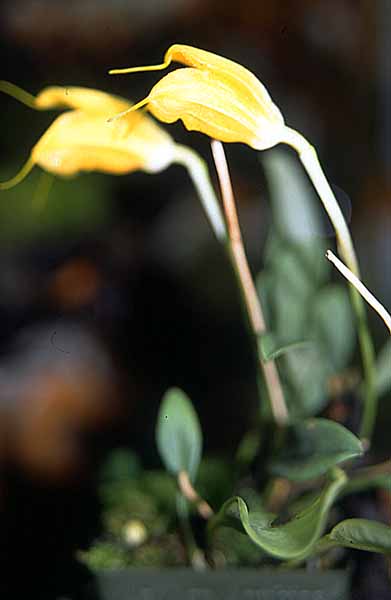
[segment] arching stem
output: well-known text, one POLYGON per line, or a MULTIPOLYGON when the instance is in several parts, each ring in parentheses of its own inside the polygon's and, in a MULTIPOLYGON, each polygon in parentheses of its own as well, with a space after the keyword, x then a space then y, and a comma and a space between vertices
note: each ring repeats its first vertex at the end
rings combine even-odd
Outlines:
MULTIPOLYGON (((360 278, 358 263, 350 233, 342 212, 322 169, 315 148, 298 132, 286 126, 281 142, 289 145, 296 150, 303 165, 319 196, 335 230, 336 234, 338 253, 351 271, 360 278)), ((362 298, 354 287, 350 284, 351 301, 356 315, 358 326, 358 334, 364 372, 365 388, 365 394, 363 402, 363 411, 360 435, 364 443, 368 446, 373 432, 377 411, 377 396, 375 386, 375 357, 373 345, 368 326, 366 309, 362 298)))

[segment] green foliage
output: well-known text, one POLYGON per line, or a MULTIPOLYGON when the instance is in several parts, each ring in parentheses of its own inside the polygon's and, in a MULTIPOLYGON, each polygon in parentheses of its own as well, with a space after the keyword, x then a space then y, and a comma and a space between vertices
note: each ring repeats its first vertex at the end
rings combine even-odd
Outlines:
POLYGON ((376 381, 377 387, 377 392, 380 397, 384 395, 391 390, 391 338, 385 344, 378 356, 377 363, 376 381))
MULTIPOLYGON (((264 305, 266 301, 270 329, 273 333, 260 340, 261 353, 268 360, 278 358, 282 377, 287 389, 290 411, 293 417, 303 417, 315 415, 326 404, 327 392, 326 383, 329 376, 345 368, 352 355, 355 341, 355 334, 348 293, 342 286, 332 285, 325 286, 319 273, 309 270, 303 259, 303 249, 296 245, 287 246, 284 242, 275 237, 269 243, 269 258, 266 262, 266 269, 257 279, 258 291, 264 305), (266 281, 266 290, 262 289, 266 281)), ((319 260, 324 260, 323 254, 318 249, 319 260)))
POLYGON ((156 440, 158 449, 163 462, 168 471, 176 476, 181 471, 186 471, 189 475, 190 479, 194 480, 200 463, 202 447, 202 434, 197 415, 188 397, 179 388, 171 388, 164 396, 160 407, 156 431, 156 440))
POLYGON ((257 276, 257 289, 265 310, 270 337, 261 342, 261 354, 269 359, 277 357, 289 405, 289 411, 293 418, 313 416, 323 408, 327 400, 327 378, 345 368, 353 353, 356 336, 349 298, 345 285, 331 285, 327 282, 330 266, 324 256, 326 247, 322 237, 322 224, 317 200, 296 160, 276 149, 262 157, 271 194, 273 219, 273 230, 265 250, 265 269, 257 276))
POLYGON ((364 519, 347 519, 337 524, 325 538, 327 542, 333 545, 386 554, 391 554, 391 527, 380 522, 364 519))
POLYGON ((220 523, 227 520, 231 523, 240 522, 250 539, 266 553, 282 560, 303 559, 310 555, 315 545, 325 529, 329 512, 332 505, 346 481, 346 476, 342 471, 336 470, 333 477, 325 487, 322 493, 303 511, 286 523, 279 525, 274 524, 275 516, 261 510, 251 511, 242 498, 237 496, 230 499, 226 502, 210 527, 211 531, 220 523))
POLYGON ((268 332, 260 336, 258 345, 259 347, 260 353, 264 361, 274 360, 290 351, 299 349, 300 348, 307 347, 311 342, 301 341, 293 342, 289 344, 281 346, 278 345, 272 333, 268 332))
POLYGON ((285 443, 281 451, 271 462, 270 469, 273 474, 295 481, 301 481, 321 476, 327 472, 329 468, 333 467, 342 462, 362 455, 363 449, 360 440, 344 427, 334 421, 318 418, 314 418, 292 425, 286 433, 285 443))
POLYGON ((103 569, 119 569, 129 567, 129 557, 126 551, 126 549, 115 543, 99 541, 95 543, 86 551, 79 552, 78 557, 93 571, 99 571, 103 569))

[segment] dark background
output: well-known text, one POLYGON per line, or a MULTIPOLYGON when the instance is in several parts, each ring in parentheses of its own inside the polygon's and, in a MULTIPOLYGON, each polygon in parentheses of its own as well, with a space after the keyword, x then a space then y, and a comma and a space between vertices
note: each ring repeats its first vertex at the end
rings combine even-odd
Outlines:
MULTIPOLYGON (((185 170, 174 165, 162 174, 115 177, 93 174, 55 183, 46 201, 42 192, 38 168, 17 188, 0 194, 0 377, 3 395, 0 399, 0 514, 3 573, 18 563, 34 578, 41 569, 62 569, 73 549, 87 543, 96 529, 94 478, 104 452, 117 444, 127 444, 140 453, 146 466, 158 464, 153 439, 156 408, 168 385, 181 385, 193 399, 202 420, 206 450, 231 456, 256 409, 253 366, 231 270, 206 221, 185 170)), ((241 0, 172 0, 160 1, 105 0, 4 0, 0 9, 0 76, 35 94, 49 84, 95 87, 136 100, 143 98, 160 75, 151 73, 109 77, 109 68, 158 63, 171 43, 184 43, 211 50, 247 66, 263 81, 291 127, 300 130, 318 149, 326 174, 351 206, 351 226, 366 283, 386 306, 391 307, 390 38, 391 7, 387 0, 241 0)), ((247 251, 254 272, 262 265, 262 250, 269 221, 265 180, 257 155, 246 146, 232 144, 226 148, 236 193, 247 251)), ((13 177, 54 115, 34 112, 5 95, 1 95, 0 179, 13 177)), ((208 138, 185 131, 181 123, 168 127, 175 140, 194 146, 211 164, 208 138)), ((377 444, 379 455, 387 454, 391 412, 383 409, 377 444)), ((370 316, 378 347, 385 341, 384 328, 375 315, 370 316)))

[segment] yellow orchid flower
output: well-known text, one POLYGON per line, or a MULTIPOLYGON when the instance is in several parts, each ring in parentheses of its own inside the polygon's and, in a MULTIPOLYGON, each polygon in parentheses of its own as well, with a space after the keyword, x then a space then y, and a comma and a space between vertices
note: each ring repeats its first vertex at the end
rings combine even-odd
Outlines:
POLYGON ((76 87, 50 87, 45 89, 35 97, 6 82, 0 82, 0 89, 16 96, 25 103, 38 110, 44 110, 56 108, 68 108, 72 109, 57 117, 31 151, 30 158, 17 176, 7 182, 0 184, 0 189, 6 189, 21 181, 36 164, 54 175, 69 176, 86 171, 100 171, 113 174, 124 174, 140 169, 150 173, 158 172, 165 168, 172 162, 174 154, 174 140, 146 115, 139 114, 130 115, 122 121, 108 123, 108 118, 113 111, 124 110, 132 105, 127 101, 98 90, 76 87))
POLYGON ((99 90, 77 87, 50 86, 34 96, 9 82, 0 81, 0 90, 14 97, 35 110, 45 110, 59 108, 71 109, 57 117, 33 148, 28 160, 16 176, 9 180, 0 184, 0 190, 10 189, 24 179, 36 164, 50 173, 61 176, 70 176, 87 171, 98 171, 117 175, 130 173, 137 170, 142 170, 148 173, 158 173, 173 163, 182 164, 187 170, 197 190, 206 213, 217 237, 223 240, 226 238, 226 226, 211 184, 206 166, 200 157, 189 148, 178 144, 150 117, 142 113, 132 113, 122 120, 110 121, 109 117, 116 112, 128 110, 132 105, 129 101, 99 90))
MULTIPOLYGON (((199 131, 221 142, 242 142, 257 150, 264 150, 280 143, 288 144, 296 150, 303 165, 316 190, 335 229, 339 253, 350 270, 359 278, 360 276, 357 258, 349 230, 339 205, 321 167, 315 148, 298 132, 285 125, 283 116, 260 81, 244 67, 228 59, 188 45, 174 44, 166 52, 163 63, 157 65, 110 70, 111 74, 127 73, 165 69, 174 61, 183 64, 185 68, 170 72, 157 83, 146 98, 110 119, 115 120, 146 105, 152 114, 164 122, 170 123, 180 119, 187 129, 199 131)), ((368 328, 364 303, 356 290, 352 287, 352 302, 358 322, 358 333, 365 376, 365 396, 361 434, 362 439, 369 439, 373 429, 376 406, 374 350, 368 328)))
POLYGON ((174 71, 166 75, 153 87, 148 97, 131 108, 121 112, 122 116, 147 104, 149 111, 161 121, 168 123, 181 119, 187 129, 199 131, 223 142, 243 142, 257 150, 262 150, 273 146, 280 141, 280 134, 284 127, 284 118, 264 86, 249 70, 230 60, 203 50, 184 45, 175 44, 169 48, 165 55, 164 61, 161 65, 110 70, 111 74, 165 69, 173 61, 185 64, 187 68, 174 71))

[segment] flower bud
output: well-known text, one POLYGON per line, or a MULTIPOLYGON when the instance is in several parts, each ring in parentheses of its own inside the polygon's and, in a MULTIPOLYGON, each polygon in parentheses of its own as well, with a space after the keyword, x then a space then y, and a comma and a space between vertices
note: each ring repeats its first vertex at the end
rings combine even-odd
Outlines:
POLYGON ((164 69, 173 61, 183 63, 187 68, 174 71, 163 77, 152 89, 149 96, 130 109, 122 111, 122 116, 146 104, 151 113, 162 121, 170 123, 181 119, 187 129, 199 131, 223 142, 243 142, 257 150, 262 150, 280 143, 285 126, 283 116, 260 81, 244 67, 230 60, 200 49, 177 44, 170 47, 161 65, 115 70, 109 72, 117 73, 164 69))

